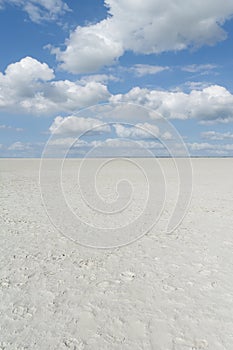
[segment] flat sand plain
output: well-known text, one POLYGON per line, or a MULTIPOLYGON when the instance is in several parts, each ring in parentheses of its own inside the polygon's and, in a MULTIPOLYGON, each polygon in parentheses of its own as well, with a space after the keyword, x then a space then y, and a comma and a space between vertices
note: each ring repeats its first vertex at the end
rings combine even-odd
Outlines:
MULTIPOLYGON (((141 349, 168 350, 233 350, 233 185, 233 159, 192 159, 193 173, 193 190, 192 199, 188 212, 180 226, 171 234, 166 234, 162 224, 169 212, 174 188, 171 160, 167 159, 161 160, 167 173, 168 203, 161 218, 161 223, 135 242, 120 248, 100 250, 81 246, 64 237, 50 222, 42 203, 38 179, 40 159, 1 159, 0 164, 0 313, 0 349, 40 349, 137 350, 141 349)), ((62 219, 62 211, 58 214, 62 219)), ((103 179, 104 184, 109 178, 103 179)))

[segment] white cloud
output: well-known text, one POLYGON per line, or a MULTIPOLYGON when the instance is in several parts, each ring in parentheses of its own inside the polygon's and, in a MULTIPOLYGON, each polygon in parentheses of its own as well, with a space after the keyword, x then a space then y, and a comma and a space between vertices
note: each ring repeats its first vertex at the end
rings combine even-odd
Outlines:
POLYGON ((194 142, 196 143, 188 143, 188 146, 190 150, 196 152, 203 151, 207 151, 212 153, 221 154, 226 154, 233 151, 233 144, 218 144, 202 143, 198 143, 194 142))
POLYGON ((51 145, 50 153, 54 154, 55 151, 56 156, 60 156, 66 153, 67 147, 69 150, 69 155, 84 156, 90 157, 121 156, 140 156, 144 157, 153 156, 155 151, 160 154, 167 154, 165 147, 161 143, 153 141, 135 140, 128 140, 116 138, 108 138, 104 140, 96 140, 90 141, 82 140, 78 140, 75 138, 68 138, 60 138, 50 141, 50 147, 51 145))
POLYGON ((20 8, 27 13, 30 19, 34 22, 39 23, 44 20, 47 21, 55 20, 66 12, 70 10, 68 6, 64 1, 60 0, 0 0, 0 10, 4 9, 5 6, 10 5, 16 6, 20 8))
POLYGON ((172 138, 172 134, 168 131, 167 131, 162 134, 162 138, 165 140, 171 140, 172 138))
POLYGON ((18 141, 12 144, 8 147, 8 150, 13 151, 26 151, 31 149, 31 147, 29 143, 24 143, 20 141, 18 141))
POLYGON ((146 65, 144 64, 135 64, 131 69, 137 77, 141 77, 147 75, 153 75, 158 73, 169 69, 169 67, 165 66, 146 65))
POLYGON ((203 90, 203 89, 208 87, 212 85, 211 83, 203 81, 188 81, 186 82, 185 82, 184 86, 188 87, 191 90, 203 90))
POLYGON ((188 146, 190 150, 195 151, 212 150, 215 148, 215 145, 207 143, 200 143, 194 142, 196 143, 188 143, 188 146))
MULTIPOLYGON (((111 102, 116 105, 114 111, 112 106, 107 114, 110 121, 117 116, 119 117, 113 121, 122 119, 127 122, 127 108, 134 119, 134 123, 148 120, 156 118, 160 115, 168 119, 181 119, 196 118, 202 123, 209 124, 215 122, 222 122, 227 123, 233 120, 233 94, 224 87, 217 85, 212 85, 194 88, 188 93, 181 91, 152 90, 145 88, 135 87, 125 94, 111 95, 106 87, 103 83, 96 81, 82 80, 74 82, 67 80, 54 81, 54 72, 48 65, 30 57, 26 57, 18 62, 11 64, 6 68, 5 73, 0 73, 0 110, 4 111, 23 112, 38 115, 52 115, 64 112, 70 114, 79 109, 95 105, 101 102, 111 102), (132 115, 132 107, 129 108, 125 105, 119 104, 115 104, 117 102, 132 103, 150 108, 152 112, 136 109, 133 117, 132 115)), ((109 107, 103 107, 103 114, 100 119, 105 118, 106 110, 109 107)))
POLYGON ((83 147, 87 145, 87 144, 88 143, 83 140, 77 140, 77 138, 73 137, 66 137, 62 138, 55 138, 51 140, 50 139, 49 145, 61 148, 66 148, 68 146, 69 148, 72 144, 74 148, 82 145, 83 147))
MULTIPOLYGON (((122 102, 139 104, 152 109, 155 111, 155 117, 158 117, 159 114, 168 119, 181 119, 196 118, 205 122, 228 122, 233 120, 233 95, 224 87, 216 85, 212 85, 200 90, 191 90, 190 93, 185 93, 181 91, 167 91, 143 89, 136 87, 129 91, 128 93, 115 95, 110 98, 111 102, 122 102)), ((153 118, 153 113, 151 113, 151 117, 153 118)))
POLYGON ((110 81, 120 81, 120 78, 117 77, 111 74, 93 74, 91 75, 83 76, 80 81, 80 83, 85 84, 89 82, 93 82, 106 83, 110 81))
POLYGON ((54 78, 54 73, 52 69, 50 69, 46 63, 41 63, 35 59, 31 57, 25 57, 18 62, 11 64, 6 68, 5 73, 5 79, 6 79, 8 83, 16 84, 21 82, 24 81, 27 83, 40 80, 42 81, 46 81, 50 80, 54 78))
POLYGON ((141 139, 156 138, 160 137, 160 133, 159 128, 155 125, 154 125, 147 123, 138 123, 133 126, 127 127, 121 124, 115 124, 114 126, 116 133, 118 137, 126 138, 141 139))
POLYGON ((6 110, 21 110, 25 112, 39 115, 59 113, 64 111, 67 112, 86 107, 97 103, 101 101, 106 101, 110 95, 106 86, 98 82, 73 82, 68 80, 60 81, 51 81, 54 77, 54 72, 46 63, 42 63, 30 57, 26 57, 17 62, 12 64, 7 67, 4 74, 0 73, 0 109, 6 110))
POLYGON ((194 73, 200 73, 198 72, 207 73, 209 71, 214 69, 218 67, 217 66, 212 64, 199 64, 201 65, 195 64, 191 64, 193 65, 190 65, 182 67, 182 70, 187 72, 194 73))
POLYGON ((229 132, 221 133, 222 132, 210 131, 206 131, 208 132, 203 132, 202 131, 201 136, 203 139, 214 140, 220 140, 233 139, 233 133, 229 132))
POLYGON ((86 118, 74 116, 70 116, 63 118, 59 116, 54 119, 54 121, 52 124, 49 129, 52 134, 59 135, 79 135, 86 132, 94 134, 99 133, 107 133, 111 131, 111 129, 109 125, 103 124, 103 122, 96 119, 90 118, 86 118))
POLYGON ((7 125, 2 124, 1 126, 0 124, 0 130, 8 130, 13 131, 20 132, 24 130, 23 128, 14 127, 7 125))
POLYGON ((97 24, 85 27, 77 27, 75 31, 70 36, 69 40, 67 40, 67 47, 65 51, 62 51, 58 49, 52 49, 52 53, 56 54, 58 60, 62 62, 61 67, 64 69, 74 73, 85 73, 94 72, 101 68, 104 65, 112 65, 124 52, 123 46, 120 40, 115 39, 115 30, 112 26, 110 20, 108 19, 97 24))
POLYGON ((220 41, 225 39, 227 35, 222 26, 233 14, 233 1, 208 0, 204 1, 198 0, 190 0, 185 2, 182 0, 146 0, 142 1, 138 0, 104 0, 109 9, 109 17, 96 24, 81 27, 77 27, 66 41, 66 47, 64 51, 57 49, 53 49, 62 68, 73 73, 95 72, 103 66, 110 65, 117 61, 126 51, 132 51, 141 54, 155 54, 167 51, 177 51, 192 47, 199 47, 203 45, 213 45, 220 41))
POLYGON ((103 141, 93 141, 89 143, 90 148, 91 147, 98 147, 107 148, 130 149, 135 150, 137 153, 140 149, 144 150, 153 149, 164 149, 164 147, 161 143, 153 141, 148 141, 140 140, 136 141, 126 140, 118 138, 109 138, 103 141))

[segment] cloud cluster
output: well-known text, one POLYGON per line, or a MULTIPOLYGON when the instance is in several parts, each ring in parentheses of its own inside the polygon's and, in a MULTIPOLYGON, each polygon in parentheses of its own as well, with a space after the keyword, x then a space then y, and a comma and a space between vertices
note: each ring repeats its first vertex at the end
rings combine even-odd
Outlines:
POLYGON ((57 48, 52 50, 63 69, 73 73, 77 73, 94 72, 104 66, 110 65, 117 61, 126 51, 133 51, 134 53, 147 54, 159 53, 171 50, 176 51, 182 50, 191 47, 199 47, 203 45, 213 45, 219 41, 224 40, 227 35, 222 26, 233 14, 233 1, 208 0, 204 1, 198 0, 188 0, 184 2, 183 0, 146 0, 142 1, 138 0, 133 1, 129 0, 105 0, 105 4, 108 8, 109 16, 98 23, 76 28, 65 42, 66 47, 64 51, 57 48))
POLYGON ((225 154, 232 153, 233 149, 233 144, 216 144, 204 143, 200 143, 194 142, 196 143, 188 143, 188 147, 190 150, 191 151, 198 152, 196 153, 203 151, 214 154, 225 154))
POLYGON ((167 132, 162 133, 157 125, 154 125, 147 122, 143 123, 136 123, 135 126, 131 125, 132 126, 126 126, 122 124, 115 124, 114 126, 116 134, 119 138, 140 139, 152 139, 156 138, 166 140, 170 140, 172 137, 171 133, 167 131, 167 132))
POLYGON ((16 6, 20 8, 27 13, 32 22, 39 23, 42 21, 51 21, 55 20, 61 15, 70 10, 68 6, 63 0, 0 0, 0 10, 4 8, 5 6, 10 5, 16 6))
POLYGON ((204 139, 212 140, 216 141, 221 140, 233 140, 233 133, 231 132, 227 132, 223 133, 214 131, 206 131, 208 132, 203 132, 201 133, 201 137, 204 139))
POLYGON ((4 74, 0 73, 0 109, 5 110, 10 110, 14 111, 16 106, 18 111, 21 110, 25 112, 39 115, 48 114, 52 114, 71 111, 95 104, 101 101, 106 101, 110 95, 106 86, 98 82, 74 82, 67 80, 54 81, 54 71, 45 63, 41 63, 35 59, 30 57, 26 57, 17 62, 9 65, 6 69, 4 74))
POLYGON ((160 140, 172 140, 172 135, 168 132, 161 132, 159 127, 156 125, 145 122, 145 123, 128 124, 122 123, 105 123, 102 121, 97 119, 78 116, 69 116, 64 118, 60 117, 56 117, 49 129, 50 132, 53 136, 50 142, 51 146, 59 147, 60 149, 68 146, 74 148, 93 148, 98 147, 128 149, 134 147, 139 148, 149 149, 158 148, 160 149, 164 147, 160 144, 160 140), (102 134, 101 140, 97 139, 93 139, 93 136, 99 135, 102 134), (114 136, 114 138, 109 138, 109 135, 114 136), (89 136, 92 136, 91 140, 89 136))
POLYGON ((139 149, 144 151, 156 149, 157 150, 161 150, 165 151, 165 147, 161 143, 154 141, 150 141, 140 140, 134 141, 117 138, 108 138, 104 140, 96 140, 88 141, 70 137, 65 137, 63 138, 56 138, 50 141, 50 146, 61 149, 72 146, 72 150, 78 149, 79 152, 81 148, 82 149, 86 149, 84 150, 98 148, 103 151, 103 156, 107 151, 109 149, 114 149, 118 152, 119 150, 130 151, 130 155, 138 154, 139 149))
MULTIPOLYGON (((149 113, 142 111, 135 110, 134 118, 134 122, 148 121, 162 115, 166 119, 185 119, 196 118, 202 123, 210 124, 214 122, 222 122, 226 123, 233 120, 233 94, 224 87, 217 85, 213 85, 195 88, 188 92, 179 91, 153 90, 146 88, 135 87, 125 94, 110 95, 106 85, 102 81, 106 79, 105 75, 96 76, 96 81, 85 78, 79 81, 61 80, 54 80, 54 72, 46 63, 42 63, 31 57, 25 57, 18 62, 11 64, 6 68, 5 73, 0 73, 0 110, 5 111, 14 111, 17 105, 17 112, 24 112, 39 115, 56 115, 64 112, 71 114, 77 110, 103 102, 109 102, 115 105, 114 114, 112 106, 107 114, 109 120, 118 115, 127 121, 127 105, 121 105, 119 102, 135 104, 150 108, 153 112, 149 113), (145 118, 141 115, 145 113, 145 118), (112 112, 112 116, 108 113, 112 112)), ((103 106, 103 119, 105 114, 108 107, 103 106)), ((132 117, 132 107, 130 107, 130 114, 132 117)))
POLYGON ((79 135, 89 133, 87 134, 104 133, 102 132, 107 133, 111 131, 111 130, 110 126, 103 123, 103 122, 96 119, 73 116, 70 116, 63 118, 59 116, 54 119, 54 121, 52 124, 49 129, 52 134, 57 135, 74 135, 78 136, 79 135))
POLYGON ((127 126, 120 124, 116 124, 114 125, 116 133, 117 136, 121 138, 140 139, 156 138, 160 136, 160 132, 158 126, 147 123, 138 123, 134 125, 136 126, 125 127, 127 126))
MULTIPOLYGON (((233 95, 224 87, 216 85, 212 85, 200 90, 191 90, 189 94, 181 91, 167 91, 143 89, 136 87, 129 91, 128 93, 111 96, 111 102, 127 102, 144 105, 144 106, 152 109, 155 111, 154 116, 155 118, 161 115, 168 119, 181 119, 185 120, 191 118, 196 118, 204 123, 219 122, 228 122, 233 120, 233 95)), ((151 117, 153 118, 153 113, 151 113, 151 117)))

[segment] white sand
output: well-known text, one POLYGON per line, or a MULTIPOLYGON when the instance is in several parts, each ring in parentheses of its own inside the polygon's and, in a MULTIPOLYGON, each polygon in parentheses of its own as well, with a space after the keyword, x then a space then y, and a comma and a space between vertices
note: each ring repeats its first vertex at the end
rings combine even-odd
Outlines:
POLYGON ((74 243, 60 234, 50 222, 42 205, 38 182, 39 160, 0 160, 0 191, 1 195, 0 230, 1 248, 0 263, 0 349, 74 349, 103 350, 116 349, 135 350, 139 349, 172 350, 191 350, 207 349, 214 350, 233 349, 233 189, 233 159, 193 159, 194 180, 193 197, 190 208, 181 225, 170 235, 166 234, 162 224, 168 214, 173 194, 173 173, 169 166, 171 161, 164 159, 163 164, 167 170, 168 204, 160 224, 143 237, 132 244, 121 248, 105 250, 86 248, 74 243))

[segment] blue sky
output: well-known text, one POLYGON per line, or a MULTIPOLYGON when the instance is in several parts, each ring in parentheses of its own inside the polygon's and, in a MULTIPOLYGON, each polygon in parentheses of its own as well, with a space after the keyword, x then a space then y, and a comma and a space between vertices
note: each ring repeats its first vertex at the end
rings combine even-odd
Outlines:
POLYGON ((141 143, 146 150, 154 147, 156 156, 160 151, 156 144, 164 140, 169 141, 165 129, 159 130, 158 115, 174 126, 184 139, 191 156, 233 156, 233 89, 232 74, 233 62, 232 58, 233 36, 233 1, 208 0, 204 1, 194 0, 147 0, 143 1, 135 0, 77 1, 49 0, 0 0, 0 41, 1 45, 0 66, 0 157, 39 157, 46 142, 53 132, 58 140, 54 143, 59 150, 64 145, 70 144, 82 133, 102 123, 115 122, 117 126, 112 125, 88 134, 85 141, 75 148, 82 154, 101 141, 107 149, 112 141, 115 147, 126 147, 129 155, 134 155, 132 146, 120 142, 126 138, 141 143), (153 110, 155 113, 130 110, 125 107, 130 102, 153 110), (79 112, 84 108, 98 104, 101 108, 92 107, 89 111, 79 112), (148 132, 153 132, 154 138, 140 131, 144 128, 148 132), (111 103, 111 112, 106 108, 101 105, 105 103, 111 103), (131 123, 123 125, 119 127, 120 123, 131 123))

